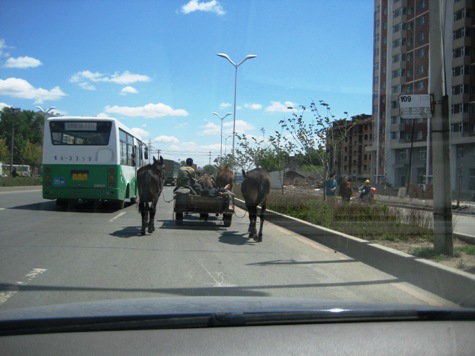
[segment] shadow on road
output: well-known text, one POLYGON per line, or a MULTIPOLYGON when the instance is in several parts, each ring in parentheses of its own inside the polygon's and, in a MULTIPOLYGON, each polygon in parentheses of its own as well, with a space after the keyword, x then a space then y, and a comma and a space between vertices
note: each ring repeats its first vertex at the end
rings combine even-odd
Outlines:
POLYGON ((140 234, 141 230, 141 226, 127 226, 120 230, 115 231, 110 234, 112 236, 122 238, 130 238, 132 237, 143 236, 140 234))
MULTIPOLYGON (((115 203, 103 202, 99 204, 92 202, 80 202, 69 204, 63 207, 57 205, 55 201, 44 201, 46 202, 41 202, 22 205, 15 206, 6 208, 6 209, 19 210, 42 211, 70 212, 87 213, 113 213, 120 210, 115 203)), ((124 209, 134 204, 127 202, 124 207, 124 209)))
POLYGON ((226 231, 222 233, 222 234, 219 238, 219 242, 232 245, 244 245, 252 243, 256 242, 254 240, 247 237, 248 233, 241 233, 237 231, 226 231))

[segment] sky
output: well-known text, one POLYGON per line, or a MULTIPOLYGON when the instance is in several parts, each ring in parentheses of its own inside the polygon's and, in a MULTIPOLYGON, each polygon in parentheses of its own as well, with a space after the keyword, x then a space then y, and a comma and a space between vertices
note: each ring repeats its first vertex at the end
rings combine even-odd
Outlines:
POLYGON ((328 104, 335 119, 371 113, 374 0, 55 0, 0 0, 0 107, 7 106, 37 111, 38 107, 60 115, 87 115, 116 117, 166 158, 181 161, 191 156, 200 167, 210 163, 221 153, 231 153, 234 118, 237 133, 264 139, 280 129, 279 121, 291 116, 290 106, 294 108, 322 100, 328 104), (237 68, 237 84, 235 80, 236 69, 230 62, 216 53, 225 53, 238 65, 249 53, 257 56, 244 62, 237 68), (236 84, 236 118, 232 117, 236 84))

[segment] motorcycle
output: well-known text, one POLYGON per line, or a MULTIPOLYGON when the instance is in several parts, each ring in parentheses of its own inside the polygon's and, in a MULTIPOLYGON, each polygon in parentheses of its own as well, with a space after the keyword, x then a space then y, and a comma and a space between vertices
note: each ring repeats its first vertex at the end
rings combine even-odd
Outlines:
POLYGON ((369 193, 362 196, 361 194, 363 191, 363 189, 361 188, 359 189, 360 195, 358 198, 358 202, 362 204, 374 204, 375 202, 375 195, 377 191, 378 190, 374 187, 370 187, 370 189, 369 193))

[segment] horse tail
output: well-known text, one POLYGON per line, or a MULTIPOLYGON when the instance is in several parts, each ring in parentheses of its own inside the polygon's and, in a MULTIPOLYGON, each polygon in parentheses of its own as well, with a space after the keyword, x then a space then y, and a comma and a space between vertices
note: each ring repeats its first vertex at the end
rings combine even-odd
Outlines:
POLYGON ((151 172, 148 170, 144 172, 144 180, 142 188, 140 193, 139 196, 140 201, 144 203, 151 201, 150 184, 151 186, 151 172))
POLYGON ((244 178, 246 177, 246 173, 244 169, 242 169, 242 174, 244 178))

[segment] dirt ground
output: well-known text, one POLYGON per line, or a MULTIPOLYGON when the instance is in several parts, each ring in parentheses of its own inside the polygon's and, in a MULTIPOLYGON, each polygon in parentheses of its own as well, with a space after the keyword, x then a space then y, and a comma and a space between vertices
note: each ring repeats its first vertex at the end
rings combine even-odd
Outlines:
MULTIPOLYGON (((454 241, 454 251, 458 253, 459 257, 449 257, 433 259, 430 260, 437 263, 463 271, 473 274, 475 274, 475 255, 457 251, 460 248, 467 247, 475 247, 475 246, 456 239, 454 241)), ((407 253, 412 255, 412 250, 419 248, 433 248, 433 243, 427 242, 396 242, 380 240, 373 240, 373 242, 392 248, 399 251, 407 253)))

